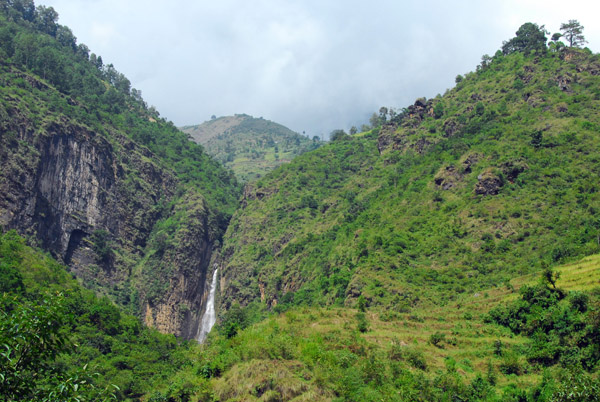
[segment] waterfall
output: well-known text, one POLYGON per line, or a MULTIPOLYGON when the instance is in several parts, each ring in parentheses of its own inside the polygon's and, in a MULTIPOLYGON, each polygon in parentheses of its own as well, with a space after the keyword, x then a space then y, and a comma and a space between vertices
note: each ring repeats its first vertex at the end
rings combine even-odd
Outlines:
POLYGON ((215 269, 213 275, 210 289, 209 294, 206 305, 206 309, 199 326, 199 332, 197 338, 197 342, 201 343, 205 340, 208 334, 212 328, 216 320, 216 316, 214 302, 216 290, 218 269, 215 263, 215 269))

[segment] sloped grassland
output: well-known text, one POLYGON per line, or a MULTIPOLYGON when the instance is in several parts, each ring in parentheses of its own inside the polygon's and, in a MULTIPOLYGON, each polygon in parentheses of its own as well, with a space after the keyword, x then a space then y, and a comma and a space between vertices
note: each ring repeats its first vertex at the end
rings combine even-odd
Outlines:
POLYGON ((515 276, 537 271, 542 261, 552 264, 597 252, 599 223, 597 215, 600 201, 596 177, 599 169, 599 57, 583 50, 568 50, 561 53, 496 55, 489 65, 481 66, 446 94, 430 100, 419 100, 406 110, 400 125, 389 124, 367 133, 347 137, 294 160, 291 164, 281 167, 246 190, 242 207, 233 217, 222 247, 222 310, 226 310, 234 300, 244 305, 262 298, 270 307, 302 304, 321 305, 354 305, 361 294, 371 306, 382 306, 390 310, 406 308, 433 300, 437 302, 453 300, 460 294, 503 283, 515 276))
POLYGON ((234 214, 221 250, 220 323, 209 338, 198 367, 202 377, 210 378, 214 394, 221 400, 437 400, 543 401, 596 400, 600 394, 597 377, 600 339, 598 257, 598 196, 600 59, 586 50, 568 49, 558 53, 500 54, 465 77, 449 92, 432 100, 420 99, 403 111, 401 119, 366 133, 345 137, 300 157, 246 188, 241 209, 234 214), (559 264, 592 255, 577 263, 559 264))

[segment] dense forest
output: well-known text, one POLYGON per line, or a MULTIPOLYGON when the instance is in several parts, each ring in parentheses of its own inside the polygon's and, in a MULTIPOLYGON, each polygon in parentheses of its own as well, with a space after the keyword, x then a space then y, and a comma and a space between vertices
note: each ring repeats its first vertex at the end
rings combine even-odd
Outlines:
POLYGON ((581 25, 572 19, 549 39, 545 27, 526 22, 493 56, 484 55, 474 72, 456 76, 456 86, 432 99, 420 98, 404 109, 381 108, 362 133, 336 131, 328 143, 296 157, 241 188, 234 175, 144 101, 129 80, 78 41, 52 8, 15 0, 0 2, 0 350, 0 396, 9 401, 379 401, 600 401, 600 279, 599 210, 600 56, 585 48, 581 25), (206 299, 207 285, 215 268, 220 269, 216 302, 219 319, 203 345, 194 341, 206 299))

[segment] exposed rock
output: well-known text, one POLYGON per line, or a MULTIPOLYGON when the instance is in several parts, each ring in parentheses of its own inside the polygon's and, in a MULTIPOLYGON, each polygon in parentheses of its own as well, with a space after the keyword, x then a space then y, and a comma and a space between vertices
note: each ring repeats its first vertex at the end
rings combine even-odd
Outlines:
POLYGON ((428 100, 425 98, 420 98, 415 101, 415 103, 407 108, 407 112, 408 118, 404 120, 403 125, 410 127, 415 127, 431 113, 431 116, 433 116, 433 100, 428 100))
POLYGON ((572 92, 570 85, 572 81, 571 77, 561 75, 556 78, 556 79, 558 86, 562 91, 567 92, 572 92))
POLYGON ((443 130, 445 134, 445 137, 451 137, 460 130, 462 126, 455 117, 450 117, 445 121, 443 126, 443 130))
POLYGON ((378 149, 380 154, 391 145, 395 142, 394 138, 394 134, 396 130, 396 125, 384 125, 381 129, 378 136, 378 149))
POLYGON ((440 187, 444 190, 448 190, 454 187, 458 181, 462 179, 462 176, 457 170, 454 166, 450 165, 451 166, 442 167, 438 172, 434 178, 435 184, 440 187))
POLYGON ((494 168, 487 168, 477 177, 478 181, 475 186, 474 190, 476 194, 483 195, 497 195, 503 185, 503 181, 501 177, 494 173, 494 168))
POLYGON ((464 156, 461 159, 462 168, 464 173, 471 173, 472 169, 472 168, 478 161, 482 159, 482 155, 478 153, 469 153, 464 156))
POLYGON ((515 179, 529 167, 524 161, 518 160, 516 161, 509 161, 502 164, 501 168, 507 180, 512 183, 515 179))
POLYGON ((420 154, 424 153, 427 148, 431 143, 426 137, 422 137, 418 139, 414 145, 414 149, 420 154))
MULTIPOLYGON (((147 325, 156 327, 161 332, 170 333, 187 338, 195 337, 209 291, 210 283, 208 273, 213 250, 215 234, 210 224, 211 213, 203 197, 197 193, 187 193, 173 211, 173 216, 184 215, 182 222, 175 235, 175 243, 167 249, 159 262, 160 266, 173 268, 166 276, 160 277, 162 270, 158 272, 141 272, 142 276, 149 275, 160 276, 155 278, 147 278, 143 283, 152 283, 151 279, 157 280, 158 283, 169 283, 168 289, 162 296, 152 300, 142 297, 146 300, 143 306, 147 325)), ((139 290, 140 294, 144 297, 147 286, 142 286, 139 290)), ((145 264, 142 269, 148 269, 152 264, 145 264)))
MULTIPOLYGON (((8 103, 7 116, 0 128, 0 224, 8 229, 13 229, 35 241, 55 257, 69 265, 71 270, 83 283, 110 289, 128 289, 131 279, 131 270, 141 259, 155 223, 172 212, 157 207, 162 200, 166 203, 174 199, 177 182, 172 172, 153 162, 154 158, 148 149, 139 146, 124 135, 113 132, 110 139, 63 117, 49 121, 40 128, 19 112, 19 108, 8 103), (119 250, 103 256, 96 255, 91 235, 99 231, 106 234, 112 250, 119 250)), ((199 214, 187 225, 174 254, 168 258, 172 268, 172 276, 162 298, 153 306, 145 297, 146 290, 143 283, 138 283, 140 315, 150 324, 164 331, 187 337, 193 337, 198 318, 196 313, 202 310, 204 281, 214 239, 207 234, 206 213, 203 220, 199 214)))
POLYGON ((443 166, 438 172, 434 178, 434 183, 443 190, 448 190, 456 186, 463 181, 464 177, 472 171, 472 166, 476 164, 482 157, 482 155, 477 153, 469 153, 461 158, 459 168, 453 165, 443 166))
POLYGON ((241 204, 244 208, 246 206, 249 200, 253 200, 257 199, 260 200, 278 192, 278 189, 269 189, 257 188, 251 184, 246 184, 243 191, 243 195, 242 199, 241 204))

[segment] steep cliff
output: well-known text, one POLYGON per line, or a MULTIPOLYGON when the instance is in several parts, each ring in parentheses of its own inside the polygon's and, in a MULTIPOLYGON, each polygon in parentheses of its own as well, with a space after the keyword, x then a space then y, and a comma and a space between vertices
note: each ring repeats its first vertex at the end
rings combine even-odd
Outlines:
MULTIPOLYGON (((147 324, 160 330, 188 338, 194 337, 203 308, 206 273, 215 245, 220 239, 237 199, 237 184, 234 178, 172 125, 148 111, 140 101, 122 94, 124 107, 117 112, 103 102, 93 103, 59 90, 51 83, 15 63, 1 64, 0 112, 0 225, 8 229, 14 229, 70 267, 72 273, 86 286, 110 297, 129 311, 138 314, 147 324)), ((114 90, 107 82, 107 91, 114 90)))

